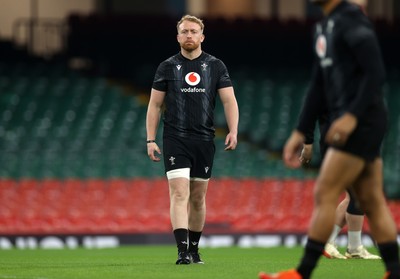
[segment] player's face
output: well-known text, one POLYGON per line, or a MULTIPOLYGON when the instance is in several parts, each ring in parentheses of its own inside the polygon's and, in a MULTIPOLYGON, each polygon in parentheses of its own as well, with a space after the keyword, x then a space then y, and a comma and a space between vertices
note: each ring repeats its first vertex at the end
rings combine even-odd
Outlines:
POLYGON ((203 40, 204 40, 204 36, 202 32, 201 28, 197 23, 189 21, 183 21, 179 27, 178 32, 177 39, 181 47, 182 48, 187 51, 192 51, 198 48, 203 40))

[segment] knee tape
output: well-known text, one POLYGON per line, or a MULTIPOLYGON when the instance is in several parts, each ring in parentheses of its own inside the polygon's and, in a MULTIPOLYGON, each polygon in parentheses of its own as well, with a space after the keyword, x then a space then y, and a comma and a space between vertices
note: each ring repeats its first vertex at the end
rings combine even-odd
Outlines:
POLYGON ((166 174, 168 179, 181 178, 187 178, 189 181, 190 177, 190 168, 179 168, 181 169, 176 169, 168 171, 166 174))
POLYGON ((364 215, 364 213, 359 207, 358 202, 357 204, 356 200, 352 194, 350 194, 350 199, 348 207, 346 212, 353 215, 364 215))

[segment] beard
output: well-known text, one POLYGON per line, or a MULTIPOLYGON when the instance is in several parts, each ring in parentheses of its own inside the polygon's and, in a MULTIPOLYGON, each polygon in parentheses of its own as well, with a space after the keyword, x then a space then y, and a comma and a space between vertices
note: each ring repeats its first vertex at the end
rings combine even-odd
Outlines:
POLYGON ((198 49, 199 45, 198 43, 191 43, 191 44, 183 42, 183 43, 180 44, 181 48, 188 52, 191 52, 197 49, 198 49))

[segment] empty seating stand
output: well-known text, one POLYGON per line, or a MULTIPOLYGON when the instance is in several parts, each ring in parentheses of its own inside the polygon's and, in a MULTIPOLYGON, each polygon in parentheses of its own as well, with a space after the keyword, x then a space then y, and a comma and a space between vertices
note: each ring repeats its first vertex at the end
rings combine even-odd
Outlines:
MULTIPOLYGON (((60 234, 101 233, 169 233, 171 229, 169 215, 169 196, 166 178, 148 179, 137 179, 91 179, 85 180, 69 179, 65 180, 49 179, 42 180, 28 179, 15 180, 7 179, 0 180, 0 234, 37 234, 56 233, 60 234)), ((208 210, 205 233, 302 233, 306 232, 312 211, 314 180, 280 179, 259 179, 249 178, 243 179, 222 178, 211 180, 207 197, 208 210)), ((388 203, 400 231, 400 202, 389 201, 388 203)), ((368 232, 368 222, 363 228, 368 232)))
MULTIPOLYGON (((153 163, 147 158, 145 142, 145 121, 148 93, 129 92, 103 78, 86 77, 59 66, 15 64, 7 66, 0 64, 0 234, 95 233, 117 233, 170 232, 168 187, 165 179, 163 165, 153 163)), ((242 233, 251 232, 306 232, 312 208, 312 191, 316 170, 289 170, 282 164, 281 149, 295 123, 307 85, 304 79, 278 72, 264 72, 251 76, 245 71, 232 71, 232 76, 240 109, 239 144, 235 152, 223 152, 226 132, 225 118, 221 104, 217 102, 216 117, 216 153, 212 179, 207 197, 208 210, 206 231, 242 233)), ((400 89, 398 82, 392 82, 386 89, 390 114, 390 128, 383 150, 385 162, 385 189, 390 197, 400 197, 400 160, 398 154, 400 143, 400 119, 397 110, 399 102, 398 93, 400 89)), ((399 202, 388 200, 399 227, 399 202)), ((313 160, 318 161, 318 152, 313 160)))

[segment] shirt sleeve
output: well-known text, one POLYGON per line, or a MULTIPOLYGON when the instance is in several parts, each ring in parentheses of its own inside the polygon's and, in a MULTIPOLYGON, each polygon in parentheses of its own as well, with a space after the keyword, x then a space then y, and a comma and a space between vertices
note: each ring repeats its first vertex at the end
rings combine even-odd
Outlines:
POLYGON ((221 60, 216 60, 217 67, 219 74, 219 79, 217 85, 217 89, 228 87, 232 86, 232 82, 226 66, 221 60))
POLYGON ((324 93, 323 88, 323 84, 322 73, 319 66, 316 61, 314 64, 312 76, 309 88, 305 97, 303 105, 300 113, 299 120, 297 127, 297 130, 304 134, 306 138, 305 143, 309 144, 313 143, 314 139, 314 132, 317 120, 320 115, 324 112, 326 107, 324 93))
POLYGON ((375 96, 379 96, 383 93, 381 87, 385 79, 385 70, 377 38, 373 30, 367 26, 363 25, 358 26, 354 22, 351 27, 344 34, 344 39, 353 52, 362 73, 361 82, 355 97, 349 106, 348 111, 358 118, 363 114, 368 106, 375 100, 375 96))
POLYGON ((167 63, 163 62, 158 67, 155 74, 153 82, 152 87, 153 88, 160 91, 166 92, 167 90, 167 82, 165 73, 166 71, 166 64, 167 63))

